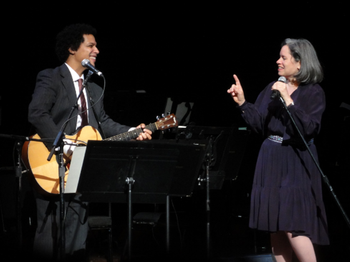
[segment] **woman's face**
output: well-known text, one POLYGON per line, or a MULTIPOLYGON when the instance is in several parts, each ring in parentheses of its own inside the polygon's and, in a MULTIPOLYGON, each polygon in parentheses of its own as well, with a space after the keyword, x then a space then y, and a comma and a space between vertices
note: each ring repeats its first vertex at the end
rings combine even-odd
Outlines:
POLYGON ((280 53, 280 57, 277 61, 278 68, 278 72, 279 76, 283 76, 289 79, 293 78, 298 72, 300 69, 300 61, 296 62, 292 55, 288 46, 289 45, 284 45, 281 49, 280 53))

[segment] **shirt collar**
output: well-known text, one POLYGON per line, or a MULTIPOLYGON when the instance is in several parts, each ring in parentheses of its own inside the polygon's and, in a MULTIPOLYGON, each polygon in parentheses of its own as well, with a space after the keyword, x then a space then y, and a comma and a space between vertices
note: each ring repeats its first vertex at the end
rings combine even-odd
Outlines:
POLYGON ((80 80, 80 78, 84 80, 84 75, 83 73, 81 77, 80 77, 77 72, 73 69, 66 63, 65 63, 69 70, 73 80, 73 82, 78 81, 79 78, 80 80))

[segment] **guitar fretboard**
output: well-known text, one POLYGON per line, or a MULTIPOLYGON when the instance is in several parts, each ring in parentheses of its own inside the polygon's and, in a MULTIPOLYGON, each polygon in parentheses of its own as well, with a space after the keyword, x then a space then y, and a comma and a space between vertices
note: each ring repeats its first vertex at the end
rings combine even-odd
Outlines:
MULTIPOLYGON (((113 136, 109 138, 104 139, 104 141, 128 141, 132 139, 134 139, 138 137, 142 131, 142 129, 140 128, 136 128, 136 129, 120 134, 113 136)), ((157 127, 155 123, 151 123, 151 124, 145 126, 145 128, 153 132, 157 130, 157 127)))

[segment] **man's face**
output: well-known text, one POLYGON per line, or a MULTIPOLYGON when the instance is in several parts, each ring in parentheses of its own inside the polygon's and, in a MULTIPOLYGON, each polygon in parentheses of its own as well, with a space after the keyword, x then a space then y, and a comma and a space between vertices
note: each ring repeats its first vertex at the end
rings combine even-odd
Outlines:
POLYGON ((84 42, 81 43, 78 49, 78 50, 75 51, 75 58, 76 62, 81 64, 81 62, 85 59, 89 59, 90 63, 94 66, 95 66, 96 59, 98 54, 99 54, 99 51, 96 46, 97 46, 97 44, 93 35, 87 34, 89 35, 83 35, 84 39, 84 42))

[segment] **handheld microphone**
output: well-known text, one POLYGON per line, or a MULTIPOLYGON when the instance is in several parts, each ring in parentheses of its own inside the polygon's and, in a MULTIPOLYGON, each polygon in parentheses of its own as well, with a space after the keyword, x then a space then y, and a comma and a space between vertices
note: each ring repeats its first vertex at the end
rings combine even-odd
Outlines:
POLYGON ((102 76, 103 75, 102 72, 101 72, 94 67, 90 62, 89 59, 84 59, 81 63, 83 67, 86 67, 92 71, 99 76, 102 76))
MULTIPOLYGON (((277 90, 273 90, 272 92, 271 99, 275 99, 275 98, 280 96, 280 92, 277 90)), ((279 77, 278 81, 285 83, 286 83, 286 78, 284 76, 280 76, 282 77, 279 77)))

